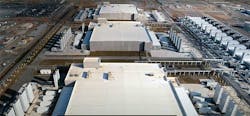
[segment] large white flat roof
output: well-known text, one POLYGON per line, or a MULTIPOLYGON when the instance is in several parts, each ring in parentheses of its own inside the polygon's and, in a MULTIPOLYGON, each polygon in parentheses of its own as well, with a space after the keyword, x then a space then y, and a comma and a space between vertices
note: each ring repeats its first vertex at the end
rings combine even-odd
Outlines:
POLYGON ((184 87, 176 87, 175 90, 176 90, 176 94, 177 94, 180 101, 182 105, 186 115, 189 116, 198 116, 198 114, 191 101, 187 93, 186 92, 184 87))
POLYGON ((67 76, 65 81, 73 80, 77 80, 74 86, 73 92, 69 102, 66 110, 65 115, 75 115, 80 114, 84 115, 96 114, 96 115, 100 114, 104 115, 107 114, 128 114, 155 115, 159 114, 168 115, 183 115, 179 107, 176 99, 168 81, 165 81, 163 77, 165 73, 160 69, 158 64, 140 63, 101 63, 99 68, 83 68, 82 64, 72 64, 70 68, 67 76), (83 72, 88 72, 89 74, 88 78, 82 78, 83 72), (110 72, 110 74, 107 80, 103 78, 103 74, 110 72), (154 74, 152 75, 146 75, 148 74, 154 74), (73 75, 74 77, 70 77, 73 75))
POLYGON ((146 29, 140 22, 126 21, 108 21, 108 22, 100 24, 94 27, 90 41, 136 41, 151 42, 150 38, 146 29))
POLYGON ((138 14, 138 12, 136 6, 132 4, 110 4, 106 5, 103 5, 100 10, 99 14, 112 13, 125 13, 138 14))

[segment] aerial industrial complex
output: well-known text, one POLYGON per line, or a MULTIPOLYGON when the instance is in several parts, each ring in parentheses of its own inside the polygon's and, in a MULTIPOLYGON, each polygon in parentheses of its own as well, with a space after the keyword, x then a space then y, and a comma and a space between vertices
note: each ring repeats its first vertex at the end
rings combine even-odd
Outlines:
POLYGON ((96 0, 15 0, 10 1, 0 0, 0 115, 7 116, 47 116, 70 115, 148 115, 207 116, 250 116, 250 36, 249 32, 250 12, 250 2, 243 0, 210 0, 206 1, 194 0, 115 0, 100 1, 96 0))

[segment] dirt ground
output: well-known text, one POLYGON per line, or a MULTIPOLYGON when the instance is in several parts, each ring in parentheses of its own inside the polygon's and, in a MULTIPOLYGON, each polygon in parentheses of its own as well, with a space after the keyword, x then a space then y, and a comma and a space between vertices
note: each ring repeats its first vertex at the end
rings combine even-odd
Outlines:
POLYGON ((183 77, 178 77, 179 82, 183 84, 199 84, 200 83, 199 79, 208 79, 208 76, 181 76, 183 77))

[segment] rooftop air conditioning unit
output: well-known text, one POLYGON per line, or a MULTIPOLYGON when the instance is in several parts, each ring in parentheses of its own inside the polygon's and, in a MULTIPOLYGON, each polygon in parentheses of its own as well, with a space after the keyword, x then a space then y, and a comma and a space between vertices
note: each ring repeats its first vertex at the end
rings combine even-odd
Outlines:
POLYGON ((83 64, 84 68, 99 68, 100 67, 100 63, 101 61, 99 57, 88 57, 84 59, 83 64))

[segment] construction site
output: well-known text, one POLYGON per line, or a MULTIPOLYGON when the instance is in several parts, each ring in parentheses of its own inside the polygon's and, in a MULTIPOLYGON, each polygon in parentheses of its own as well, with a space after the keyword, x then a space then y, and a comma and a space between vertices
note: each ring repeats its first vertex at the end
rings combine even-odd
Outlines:
POLYGON ((17 116, 50 115, 54 116, 61 115, 167 115, 190 116, 206 115, 245 116, 250 115, 250 27, 250 2, 242 0, 207 0, 203 1, 195 0, 95 0, 18 0, 8 1, 0 0, 0 104, 0 115, 17 116))

